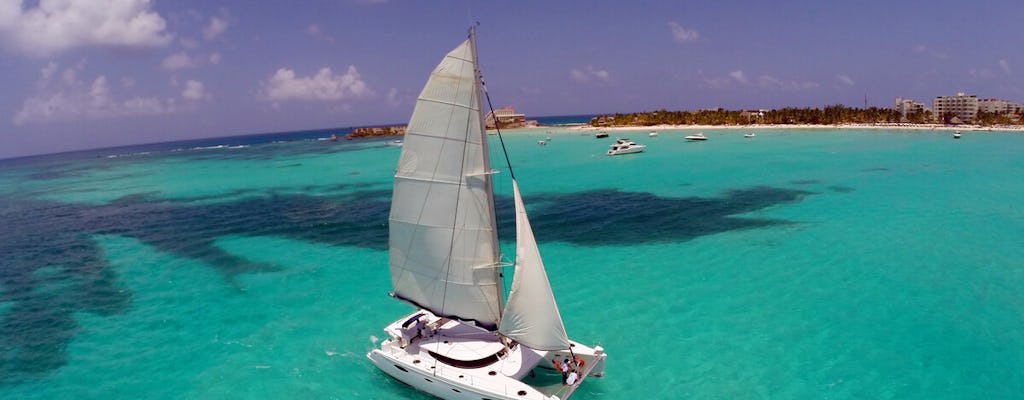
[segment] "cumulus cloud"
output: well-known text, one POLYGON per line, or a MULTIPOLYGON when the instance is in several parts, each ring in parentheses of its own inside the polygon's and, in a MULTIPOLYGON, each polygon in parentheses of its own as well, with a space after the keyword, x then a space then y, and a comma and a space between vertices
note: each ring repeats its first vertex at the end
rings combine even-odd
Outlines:
POLYGON ((840 82, 848 86, 852 86, 856 83, 848 76, 843 74, 839 74, 835 76, 840 82))
POLYGON ((683 44, 690 42, 696 41, 699 37, 699 33, 695 30, 691 29, 687 29, 675 22, 669 22, 668 24, 670 28, 672 33, 673 39, 676 43, 683 44))
POLYGON ((5 45, 31 55, 40 56, 52 55, 71 48, 88 46, 111 47, 150 47, 167 45, 174 36, 166 31, 166 22, 159 14, 151 10, 153 2, 148 0, 92 1, 70 0, 55 0, 32 2, 25 8, 25 1, 0 0, 0 38, 5 45))
POLYGON ((58 74, 58 65, 52 62, 41 69, 40 78, 37 82, 35 91, 14 115, 13 122, 18 125, 85 119, 102 119, 127 116, 170 114, 177 110, 173 99, 163 100, 153 97, 135 97, 125 98, 114 93, 109 85, 105 76, 101 75, 87 83, 78 78, 82 65, 65 69, 62 73, 58 74))
POLYGON ((164 69, 171 70, 177 70, 195 67, 197 64, 195 60, 185 52, 179 52, 170 55, 163 60, 161 64, 164 69))
POLYGON ((570 78, 579 83, 587 83, 593 80, 602 83, 611 83, 611 78, 610 73, 606 70, 598 69, 588 65, 585 70, 575 69, 576 68, 570 70, 570 78))
POLYGON ((208 40, 211 40, 221 35, 228 29, 229 25, 228 21, 222 18, 216 16, 211 18, 210 22, 203 28, 202 33, 203 37, 208 40))
POLYGON ((208 100, 213 97, 208 93, 206 91, 202 82, 197 81, 193 80, 189 80, 186 82, 186 86, 182 93, 182 97, 187 100, 195 101, 204 99, 208 100))
POLYGON ((316 75, 308 77, 297 77, 293 70, 285 68, 280 68, 266 81, 262 83, 262 97, 267 100, 274 101, 294 100, 315 101, 334 101, 367 96, 374 94, 361 79, 355 66, 349 66, 345 74, 335 74, 331 69, 326 67, 319 70, 316 75))

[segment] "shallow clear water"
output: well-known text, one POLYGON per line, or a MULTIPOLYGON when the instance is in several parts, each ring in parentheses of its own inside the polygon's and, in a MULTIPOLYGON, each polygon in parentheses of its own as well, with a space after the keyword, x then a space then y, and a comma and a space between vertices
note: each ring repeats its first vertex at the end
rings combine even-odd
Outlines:
MULTIPOLYGON (((971 133, 956 141, 945 131, 765 130, 748 140, 737 130, 707 131, 708 142, 686 143, 683 131, 612 132, 613 138, 599 140, 578 131, 542 128, 508 133, 505 139, 567 328, 574 340, 602 344, 610 355, 606 378, 587 380, 574 398, 755 398, 850 399, 1021 398, 1024 390, 1024 230, 1023 134, 971 133), (643 154, 609 157, 603 154, 617 134, 649 146, 643 154)), ((386 325, 410 309, 388 297, 386 230, 392 175, 399 151, 379 139, 335 142, 311 141, 110 154, 96 158, 52 157, 0 167, 0 398, 356 398, 379 399, 426 398, 378 372, 364 357, 386 325)), ((512 234, 508 173, 497 175, 502 236, 512 234)))

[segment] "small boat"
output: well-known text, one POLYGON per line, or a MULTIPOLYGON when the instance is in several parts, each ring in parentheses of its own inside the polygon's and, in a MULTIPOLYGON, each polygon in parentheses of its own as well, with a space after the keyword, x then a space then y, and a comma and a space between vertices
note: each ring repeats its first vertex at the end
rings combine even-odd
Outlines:
POLYGON ((953 135, 953 138, 956 139, 957 139, 961 138, 961 133, 960 131, 956 131, 953 135))
POLYGON ((398 140, 393 140, 386 143, 387 146, 402 147, 404 143, 403 140, 397 139, 398 140))
POLYGON ((603 131, 600 131, 595 134, 595 138, 605 138, 609 136, 607 132, 603 131))
POLYGON ((544 140, 539 140, 538 143, 540 145, 545 145, 548 143, 544 140))
POLYGON ((701 132, 691 135, 685 136, 685 139, 691 141, 702 141, 707 140, 707 137, 701 132))
POLYGON ((654 137, 658 136, 658 132, 656 131, 652 131, 647 135, 650 137, 654 137))
POLYGON ((381 371, 414 389, 442 399, 543 400, 568 400, 586 378, 604 376, 607 355, 601 346, 587 346, 568 337, 516 179, 511 179, 512 204, 502 201, 515 214, 515 254, 511 290, 505 291, 506 264, 499 243, 493 174, 498 172, 491 168, 481 100, 483 95, 477 59, 474 29, 470 28, 469 37, 445 56, 432 73, 418 99, 405 134, 410 143, 402 148, 395 173, 388 227, 388 268, 392 290, 389 296, 415 309, 385 326, 386 338, 366 356, 381 371), (558 384, 562 359, 569 376, 578 378, 565 385, 558 384))
POLYGON ((611 145, 611 148, 607 151, 607 155, 611 156, 616 155, 629 154, 642 152, 646 146, 631 141, 627 138, 621 138, 616 140, 615 144, 611 145))
POLYGON ((744 135, 744 138, 752 138, 756 136, 756 134, 752 132, 744 135))

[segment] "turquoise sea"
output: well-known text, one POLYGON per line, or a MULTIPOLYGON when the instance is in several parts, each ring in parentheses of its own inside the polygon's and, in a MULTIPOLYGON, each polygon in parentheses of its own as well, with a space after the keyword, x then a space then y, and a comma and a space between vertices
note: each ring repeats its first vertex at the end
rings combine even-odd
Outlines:
MULTIPOLYGON (((1024 399, 1024 133, 968 132, 958 141, 947 131, 761 130, 750 140, 739 130, 708 130, 708 142, 685 142, 686 131, 614 132, 608 140, 560 127, 505 132, 505 140, 568 332, 577 341, 602 344, 609 354, 606 378, 587 380, 573 399, 1024 399), (604 154, 617 134, 649 146, 643 154, 609 157, 604 154)), ((0 399, 426 399, 378 371, 365 358, 387 323, 412 310, 388 297, 387 222, 393 171, 400 151, 382 139, 323 141, 324 131, 130 147, 0 161, 0 399)), ((511 239, 510 179, 492 135, 501 235, 511 239)))

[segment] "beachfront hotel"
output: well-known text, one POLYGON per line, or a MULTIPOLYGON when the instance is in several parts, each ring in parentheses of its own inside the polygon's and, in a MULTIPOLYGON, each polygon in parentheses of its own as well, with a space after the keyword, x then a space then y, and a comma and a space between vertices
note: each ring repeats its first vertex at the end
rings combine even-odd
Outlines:
POLYGON ((1018 114, 1024 111, 1024 104, 1003 100, 991 98, 987 99, 978 99, 978 111, 981 112, 1003 114, 1018 114))
POLYGON ((941 121, 945 121, 947 116, 953 117, 954 116, 964 123, 972 123, 977 115, 979 103, 978 99, 976 95, 969 95, 961 92, 954 96, 938 96, 933 99, 933 111, 935 118, 941 121))
POLYGON ((914 100, 897 97, 895 104, 895 110, 900 113, 901 121, 906 121, 908 114, 924 113, 925 111, 929 111, 929 109, 925 104, 916 102, 914 100))

